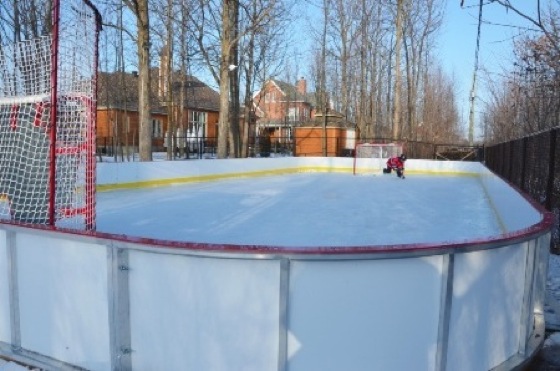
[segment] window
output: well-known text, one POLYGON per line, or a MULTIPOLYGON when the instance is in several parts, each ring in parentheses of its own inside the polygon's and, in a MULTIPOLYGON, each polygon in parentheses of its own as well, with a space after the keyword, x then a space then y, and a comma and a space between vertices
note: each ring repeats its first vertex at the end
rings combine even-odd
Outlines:
POLYGON ((160 119, 152 119, 152 132, 153 138, 162 138, 163 136, 162 123, 160 119))
POLYGON ((203 128, 205 127, 207 119, 207 112, 192 111, 190 112, 189 113, 189 128, 193 131, 195 135, 200 136, 204 135, 203 134, 203 128))
POLYGON ((265 103, 268 103, 275 102, 275 95, 276 95, 274 91, 270 92, 267 92, 265 95, 265 103))
POLYGON ((298 107, 293 107, 288 109, 288 120, 291 121, 298 121, 299 109, 298 107))

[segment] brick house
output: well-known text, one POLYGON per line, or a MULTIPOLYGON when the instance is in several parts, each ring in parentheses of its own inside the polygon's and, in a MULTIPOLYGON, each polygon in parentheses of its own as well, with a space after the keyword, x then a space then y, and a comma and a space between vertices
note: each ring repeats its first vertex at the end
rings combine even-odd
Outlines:
MULTIPOLYGON (((175 72, 172 86, 173 92, 173 103, 170 110, 167 103, 167 96, 162 71, 155 67, 151 72, 152 89, 150 93, 152 130, 154 151, 165 151, 167 146, 166 135, 169 124, 169 115, 171 111, 177 130, 175 134, 177 148, 184 152, 187 145, 191 152, 202 146, 214 146, 217 135, 217 128, 219 116, 219 94, 196 78, 192 76, 182 77, 175 72)), ((116 72, 110 73, 100 72, 98 80, 97 119, 97 152, 101 154, 113 154, 118 153, 124 155, 138 152, 138 137, 139 127, 137 74, 116 72)))
POLYGON ((300 78, 295 86, 276 80, 268 80, 262 89, 256 92, 253 99, 257 118, 257 135, 271 138, 272 146, 276 143, 284 144, 289 147, 291 153, 296 156, 346 156, 352 153, 354 147, 355 125, 346 121, 344 116, 332 109, 328 109, 326 116, 321 112, 316 110, 315 95, 307 92, 307 84, 305 78, 300 78))
POLYGON ((256 136, 268 135, 273 142, 276 141, 282 143, 292 141, 294 127, 308 122, 313 118, 314 112, 314 96, 307 93, 307 81, 302 77, 297 82, 295 86, 288 83, 273 79, 267 80, 263 85, 262 89, 254 93, 253 100, 256 116, 256 136))

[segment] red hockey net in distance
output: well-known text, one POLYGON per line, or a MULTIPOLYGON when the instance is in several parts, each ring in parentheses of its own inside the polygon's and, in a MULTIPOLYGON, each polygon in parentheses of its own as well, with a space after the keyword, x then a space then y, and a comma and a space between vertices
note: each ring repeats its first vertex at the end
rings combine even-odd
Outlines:
POLYGON ((100 28, 99 12, 86 0, 64 0, 53 5, 53 26, 51 35, 0 46, 0 217, 18 222, 52 225, 60 227, 91 230, 95 228, 95 127, 98 35, 100 28))
POLYGON ((380 172, 385 166, 387 159, 394 156, 400 156, 403 152, 403 143, 373 143, 367 142, 365 143, 356 143, 354 154, 353 173, 354 175, 365 174, 370 174, 380 172))

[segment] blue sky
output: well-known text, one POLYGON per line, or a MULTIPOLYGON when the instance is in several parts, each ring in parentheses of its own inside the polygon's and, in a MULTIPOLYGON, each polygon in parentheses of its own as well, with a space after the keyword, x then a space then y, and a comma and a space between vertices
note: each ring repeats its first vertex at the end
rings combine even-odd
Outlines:
MULTIPOLYGON (((469 105, 469 95, 472 83, 472 77, 474 68, 478 15, 478 0, 465 0, 464 7, 460 7, 460 0, 448 0, 444 22, 439 39, 439 57, 447 73, 455 79, 457 88, 456 97, 458 99, 461 118, 464 123, 468 123, 469 105)), ((511 11, 507 11, 497 4, 489 4, 483 7, 483 19, 493 24, 483 23, 481 31, 481 43, 479 55, 479 67, 489 73, 481 72, 478 77, 475 111, 480 112, 487 98, 486 93, 487 89, 486 85, 488 78, 497 81, 502 77, 504 72, 510 69, 513 64, 512 54, 514 38, 521 32, 519 27, 528 26, 530 24, 511 11)), ((512 0, 511 4, 530 14, 534 14, 536 9, 536 1, 518 0, 512 0)), ((481 135, 479 130, 475 127, 475 138, 481 135)), ((474 122, 478 123, 478 114, 474 122)))

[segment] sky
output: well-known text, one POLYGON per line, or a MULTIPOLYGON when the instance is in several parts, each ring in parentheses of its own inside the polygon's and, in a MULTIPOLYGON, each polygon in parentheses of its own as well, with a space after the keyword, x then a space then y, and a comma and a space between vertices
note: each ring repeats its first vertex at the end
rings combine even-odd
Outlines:
MULTIPOLYGON (((443 25, 439 39, 439 57, 446 71, 456 82, 456 96, 459 102, 460 115, 463 122, 467 123, 470 109, 469 100, 475 62, 479 1, 473 0, 464 0, 464 6, 460 7, 460 0, 447 0, 443 25)), ((498 4, 488 4, 483 7, 483 23, 481 29, 479 60, 480 73, 478 77, 475 106, 475 112, 480 113, 488 99, 487 86, 488 80, 497 81, 504 76, 504 71, 510 70, 513 65, 513 43, 516 37, 530 24, 512 11, 508 11, 498 4)), ((512 5, 533 17, 536 13, 536 1, 518 0, 511 0, 512 5)), ((478 127, 475 135, 482 135, 478 127)), ((478 123, 478 114, 474 121, 478 123)))

